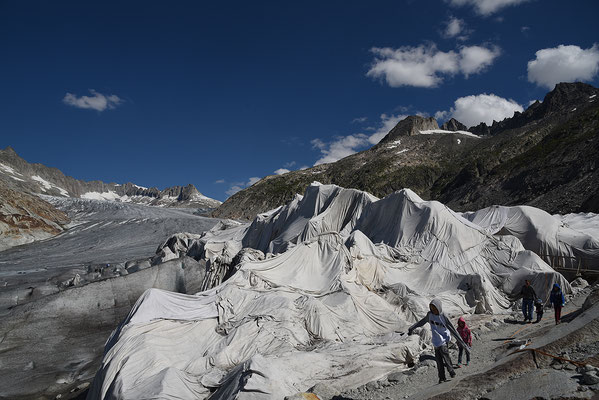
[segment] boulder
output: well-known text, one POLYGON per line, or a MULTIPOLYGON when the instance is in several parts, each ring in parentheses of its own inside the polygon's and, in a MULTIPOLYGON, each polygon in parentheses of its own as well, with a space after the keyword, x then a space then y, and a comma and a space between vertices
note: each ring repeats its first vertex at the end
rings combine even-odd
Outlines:
POLYGON ((368 382, 365 386, 368 391, 374 391, 380 389, 381 384, 377 381, 370 381, 372 382, 368 382))
POLYGON ((583 289, 589 286, 589 283, 584 279, 580 277, 579 277, 570 283, 573 288, 578 288, 583 289))
POLYGON ((582 373, 582 377, 581 380, 583 384, 588 385, 592 385, 599 384, 599 375, 598 375, 596 370, 592 370, 590 371, 586 371, 582 373))
POLYGON ((395 383, 400 383, 398 384, 404 383, 406 379, 406 375, 402 372, 393 372, 387 376, 387 380, 390 382, 395 383))
POLYGON ((340 393, 335 387, 327 383, 321 382, 309 389, 309 394, 313 394, 317 396, 315 397, 320 400, 331 400, 340 393))

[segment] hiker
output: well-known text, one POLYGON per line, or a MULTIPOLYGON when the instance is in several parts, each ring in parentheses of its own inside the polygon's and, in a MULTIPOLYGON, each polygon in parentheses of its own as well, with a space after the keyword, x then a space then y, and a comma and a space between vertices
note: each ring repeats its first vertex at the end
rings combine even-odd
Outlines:
MULTIPOLYGON (((469 328, 466 324, 464 317, 460 317, 458 320, 458 325, 457 330, 461 338, 466 345, 470 348, 472 347, 472 337, 471 332, 469 328)), ((457 368, 461 368, 462 357, 464 350, 463 346, 459 346, 458 361, 457 368)), ((466 351, 466 361, 465 365, 468 366, 470 361, 470 353, 466 351)))
POLYGON ((522 309, 524 316, 524 322, 532 322, 533 307, 533 303, 537 298, 534 288, 530 285, 530 281, 525 279, 525 284, 522 288, 520 293, 522 297, 522 309))
POLYGON ((550 295, 550 301, 553 306, 555 313, 555 319, 556 325, 560 323, 561 314, 561 310, 565 303, 565 298, 561 289, 558 283, 554 283, 553 288, 550 295))
POLYGON ((540 322, 543 316, 543 307, 544 305, 541 299, 539 298, 538 297, 535 303, 535 309, 537 318, 535 322, 538 323, 540 322))
POLYGON ((433 299, 429 306, 430 310, 427 315, 408 329, 408 335, 412 334, 414 329, 423 326, 427 321, 430 325, 432 334, 432 343, 435 350, 435 355, 438 371, 439 383, 447 381, 445 373, 445 367, 449 372, 450 376, 453 378, 455 374, 448 351, 448 345, 453 334, 460 347, 464 347, 465 351, 469 356, 469 350, 447 317, 443 314, 441 301, 438 299, 433 299))

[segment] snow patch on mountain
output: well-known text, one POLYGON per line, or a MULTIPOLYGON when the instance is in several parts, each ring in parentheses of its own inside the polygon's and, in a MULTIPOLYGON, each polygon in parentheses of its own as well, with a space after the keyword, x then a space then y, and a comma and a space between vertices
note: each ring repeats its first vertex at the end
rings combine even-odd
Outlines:
POLYGON ((81 195, 80 197, 84 199, 96 200, 111 201, 121 201, 125 202, 129 200, 128 196, 121 196, 116 193, 112 191, 106 192, 88 192, 81 195))
POLYGON ((22 176, 22 174, 16 171, 11 167, 2 163, 0 163, 0 169, 8 173, 13 175, 17 175, 22 176))
POLYGON ((470 132, 466 131, 459 130, 455 131, 450 131, 438 129, 433 129, 431 130, 422 130, 418 133, 426 135, 431 134, 448 134, 455 133, 464 135, 476 138, 480 138, 481 137, 470 132))
POLYGON ((70 197, 68 192, 64 189, 36 175, 31 177, 31 179, 35 181, 40 183, 42 185, 42 189, 43 191, 50 190, 53 188, 57 189, 60 193, 61 195, 66 197, 70 197))

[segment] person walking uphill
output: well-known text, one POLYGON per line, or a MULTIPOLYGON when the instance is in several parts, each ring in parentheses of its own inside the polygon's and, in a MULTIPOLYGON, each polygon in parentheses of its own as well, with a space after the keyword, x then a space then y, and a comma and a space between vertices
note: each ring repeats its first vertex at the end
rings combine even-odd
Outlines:
POLYGON ((524 322, 532 322, 533 312, 533 304, 537 297, 536 293, 531 285, 529 280, 525 280, 525 284, 522 288, 520 293, 522 297, 522 309, 524 316, 524 322))
MULTIPOLYGON (((458 326, 457 330, 461 338, 470 349, 472 346, 472 337, 471 332, 469 328, 466 324, 464 317, 460 317, 458 320, 458 326)), ((460 368, 462 360, 462 355, 464 351, 464 348, 460 346, 458 356, 458 368, 460 368)), ((470 361, 470 353, 466 351, 466 361, 465 365, 468 366, 470 361)))
POLYGON ((561 310, 565 303, 565 298, 563 293, 559 284, 555 283, 551 292, 550 297, 550 301, 554 308, 555 314, 555 319, 556 325, 560 323, 561 315, 561 310))
POLYGON ((452 335, 456 338, 459 347, 463 347, 468 356, 470 351, 447 317, 443 314, 441 301, 438 299, 433 299, 429 306, 430 310, 427 315, 408 329, 408 335, 412 334, 414 329, 422 326, 428 322, 430 324, 432 335, 432 341, 435 351, 435 355, 438 371, 439 383, 446 382, 445 367, 452 378, 456 375, 452 365, 448 350, 448 345, 451 339, 452 335))

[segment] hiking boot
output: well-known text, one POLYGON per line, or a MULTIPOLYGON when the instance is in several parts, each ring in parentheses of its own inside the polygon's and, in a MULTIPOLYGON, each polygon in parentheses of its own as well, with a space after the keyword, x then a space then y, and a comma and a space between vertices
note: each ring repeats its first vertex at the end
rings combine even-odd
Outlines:
POLYGON ((457 374, 453 371, 451 372, 450 373, 451 378, 454 378, 456 375, 457 374))

